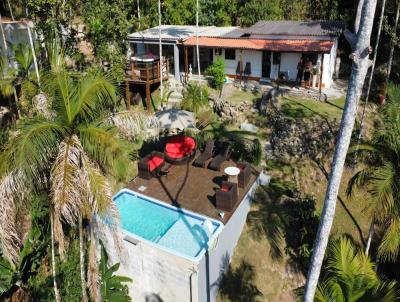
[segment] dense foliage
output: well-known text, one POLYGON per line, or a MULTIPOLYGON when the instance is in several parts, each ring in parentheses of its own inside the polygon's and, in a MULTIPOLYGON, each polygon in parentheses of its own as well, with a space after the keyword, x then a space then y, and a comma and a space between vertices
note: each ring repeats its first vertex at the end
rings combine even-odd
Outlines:
POLYGON ((221 90, 223 86, 225 78, 225 67, 224 60, 220 57, 218 57, 215 62, 206 69, 206 74, 212 77, 211 83, 213 87, 219 90, 221 90))

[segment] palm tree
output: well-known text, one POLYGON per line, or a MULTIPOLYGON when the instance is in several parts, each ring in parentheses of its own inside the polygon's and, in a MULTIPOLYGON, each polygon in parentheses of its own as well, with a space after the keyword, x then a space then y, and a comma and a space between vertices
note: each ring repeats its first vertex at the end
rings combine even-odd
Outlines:
POLYGON ((351 302, 361 301, 366 302, 371 301, 378 302, 392 302, 400 300, 399 293, 395 281, 389 282, 382 281, 378 276, 375 270, 375 265, 363 252, 356 249, 349 239, 345 238, 341 238, 332 244, 327 260, 325 277, 323 281, 319 283, 316 294, 315 301, 320 302, 336 301, 351 302))
MULTIPOLYGON (((128 112, 110 113, 110 109, 115 106, 117 99, 117 91, 110 78, 100 73, 88 73, 83 76, 70 74, 60 66, 60 60, 53 60, 53 69, 42 78, 42 89, 48 100, 48 106, 45 111, 39 111, 33 116, 20 121, 14 134, 0 156, 0 195, 6 197, 0 200, 0 208, 4 217, 13 217, 17 205, 23 203, 30 191, 45 191, 49 194, 52 249, 52 266, 56 301, 60 301, 55 276, 55 245, 57 241, 60 258, 64 259, 64 238, 63 225, 76 226, 82 217, 91 217, 96 213, 115 218, 111 198, 111 190, 107 175, 119 178, 127 168, 130 148, 127 138, 147 135, 146 129, 152 126, 152 118, 141 112, 128 112)), ((16 226, 12 219, 1 219, 0 224, 0 246, 7 258, 12 262, 17 262, 17 253, 21 242, 16 230, 16 226)))
POLYGON ((400 188, 398 181, 400 174, 400 128, 398 122, 400 118, 399 110, 400 108, 400 87, 390 86, 388 93, 389 102, 382 110, 384 125, 384 129, 377 132, 371 142, 366 144, 361 145, 358 151, 363 157, 367 163, 367 166, 356 173, 352 178, 349 183, 347 191, 350 196, 355 187, 366 187, 371 196, 369 201, 372 205, 373 211, 371 224, 366 252, 368 254, 369 247, 374 231, 374 225, 377 224, 383 228, 383 236, 378 248, 378 256, 384 259, 393 260, 398 256, 400 249, 400 188))
POLYGON ((377 0, 360 0, 359 7, 362 6, 360 18, 355 18, 360 22, 355 24, 356 32, 352 33, 347 30, 345 33, 346 37, 351 45, 353 52, 351 56, 353 60, 352 72, 351 72, 345 106, 341 122, 333 159, 323 208, 319 227, 312 255, 306 284, 304 301, 309 302, 313 301, 324 256, 333 222, 338 194, 347 152, 350 142, 357 112, 357 107, 360 96, 369 65, 369 58, 370 40, 377 0))

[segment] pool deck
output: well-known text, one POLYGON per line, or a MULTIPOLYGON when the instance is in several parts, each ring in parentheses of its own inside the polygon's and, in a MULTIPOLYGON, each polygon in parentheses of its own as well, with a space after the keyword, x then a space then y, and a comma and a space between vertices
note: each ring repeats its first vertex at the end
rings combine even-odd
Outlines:
POLYGON ((180 166, 172 165, 168 175, 148 180, 137 177, 128 184, 127 188, 175 206, 205 215, 218 220, 226 224, 249 190, 256 180, 260 172, 254 168, 253 169, 250 181, 244 189, 238 187, 239 195, 238 201, 231 211, 224 211, 225 214, 223 219, 218 215, 222 210, 217 209, 215 205, 215 192, 220 186, 222 181, 227 179, 223 171, 227 166, 236 166, 235 162, 231 161, 225 161, 222 165, 221 171, 216 171, 206 168, 193 167, 192 162, 180 166), (138 189, 142 186, 146 188, 144 191, 138 189))

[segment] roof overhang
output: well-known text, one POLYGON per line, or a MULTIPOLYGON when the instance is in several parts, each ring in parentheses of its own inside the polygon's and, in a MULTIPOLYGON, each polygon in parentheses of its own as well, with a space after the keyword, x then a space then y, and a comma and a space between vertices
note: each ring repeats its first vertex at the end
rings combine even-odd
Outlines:
MULTIPOLYGON (((334 44, 334 41, 326 40, 304 39, 299 40, 277 39, 240 39, 208 37, 198 37, 198 42, 200 47, 221 48, 229 48, 255 50, 262 50, 280 52, 300 52, 329 53, 334 44)), ((197 43, 197 37, 191 37, 181 43, 186 46, 195 46, 197 43)))

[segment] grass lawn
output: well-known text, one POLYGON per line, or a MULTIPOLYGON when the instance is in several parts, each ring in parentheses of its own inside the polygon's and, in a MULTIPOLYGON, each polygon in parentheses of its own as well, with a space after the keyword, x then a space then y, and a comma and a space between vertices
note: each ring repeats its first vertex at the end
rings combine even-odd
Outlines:
POLYGON ((324 102, 320 102, 313 100, 301 100, 293 98, 283 97, 280 100, 281 108, 282 112, 286 115, 295 118, 307 118, 316 117, 331 118, 329 119, 335 118, 339 120, 341 118, 345 102, 345 98, 342 98, 330 101, 324 102))

